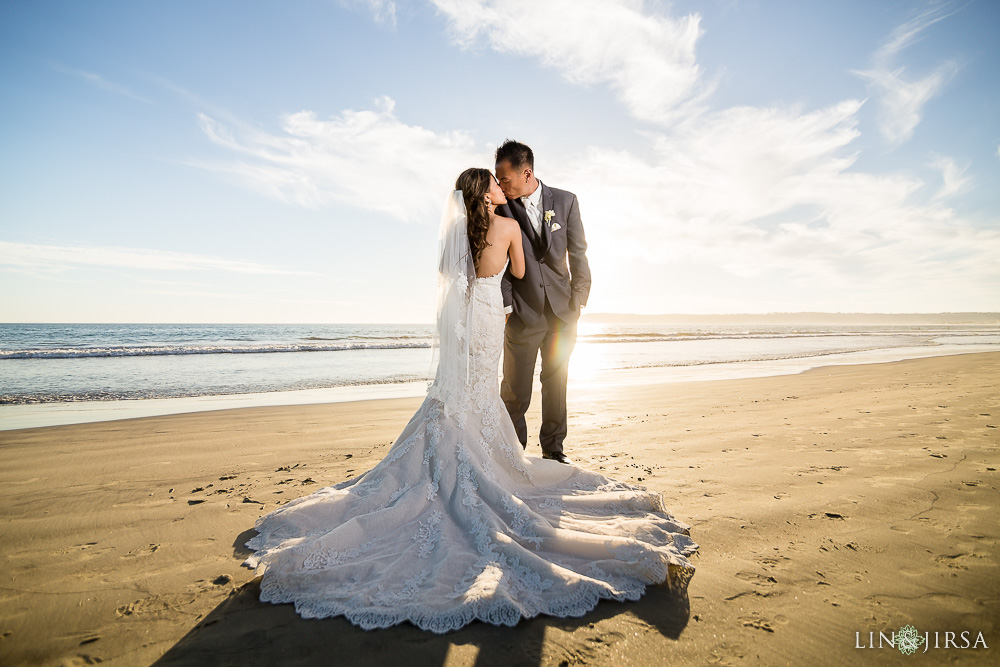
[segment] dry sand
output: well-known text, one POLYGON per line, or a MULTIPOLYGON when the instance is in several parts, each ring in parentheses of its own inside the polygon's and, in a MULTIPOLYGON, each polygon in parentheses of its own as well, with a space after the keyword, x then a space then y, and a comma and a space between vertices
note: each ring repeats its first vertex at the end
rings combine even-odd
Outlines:
POLYGON ((911 662, 997 664, 994 654, 1000 642, 998 480, 1000 425, 1000 353, 988 353, 812 370, 800 375, 743 380, 616 387, 608 396, 592 390, 572 393, 569 452, 579 464, 662 491, 668 506, 701 546, 686 595, 654 587, 637 603, 604 602, 582 619, 535 618, 510 629, 476 624, 440 637, 406 625, 371 633, 340 619, 302 620, 289 605, 260 604, 252 571, 240 567, 255 518, 288 500, 362 472, 381 458, 420 402, 414 399, 232 410, 0 432, 0 551, 5 566, 0 594, 0 664, 268 664, 544 665, 575 664, 907 664, 911 662), (856 635, 897 629, 908 622, 923 632, 981 632, 990 649, 932 649, 915 657, 892 649, 855 649, 856 635))

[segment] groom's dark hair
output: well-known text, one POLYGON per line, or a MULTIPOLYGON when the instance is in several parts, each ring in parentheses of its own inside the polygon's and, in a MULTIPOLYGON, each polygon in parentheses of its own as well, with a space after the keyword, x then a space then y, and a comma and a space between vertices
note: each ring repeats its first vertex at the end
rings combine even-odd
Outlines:
POLYGON ((510 139, 506 139, 497 149, 495 155, 495 164, 505 160, 515 169, 524 167, 526 165, 534 170, 534 160, 532 150, 526 145, 510 139))

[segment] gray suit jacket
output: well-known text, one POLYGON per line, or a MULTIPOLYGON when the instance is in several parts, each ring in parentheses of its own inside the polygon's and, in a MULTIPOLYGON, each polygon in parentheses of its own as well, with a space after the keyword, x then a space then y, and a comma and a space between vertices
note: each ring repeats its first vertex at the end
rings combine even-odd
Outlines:
POLYGON ((525 260, 525 273, 522 279, 514 278, 508 269, 505 273, 501 284, 505 306, 513 306, 512 313, 528 326, 543 318, 546 299, 555 314, 565 321, 575 321, 579 316, 581 307, 586 305, 591 285, 591 276, 586 254, 587 245, 576 196, 572 193, 547 186, 539 181, 542 192, 539 207, 543 214, 541 236, 537 235, 531 225, 523 203, 518 199, 498 208, 497 213, 517 220, 521 228, 525 260), (548 221, 543 220, 547 211, 554 211, 548 221))

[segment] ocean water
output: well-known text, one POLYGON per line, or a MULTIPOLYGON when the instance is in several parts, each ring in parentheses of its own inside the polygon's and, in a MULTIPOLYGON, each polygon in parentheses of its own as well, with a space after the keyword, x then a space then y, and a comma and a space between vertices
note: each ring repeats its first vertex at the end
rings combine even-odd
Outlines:
MULTIPOLYGON (((128 411, 127 402, 146 404, 158 399, 204 399, 255 397, 239 404, 273 404, 279 392, 293 403, 297 394, 303 401, 383 396, 422 393, 431 374, 431 324, 356 325, 138 324, 0 324, 0 428, 21 428, 25 411, 14 407, 47 406, 46 415, 78 414, 85 405, 112 403, 128 411)), ((1000 349, 1000 327, 980 325, 877 326, 719 325, 609 325, 581 322, 577 346, 571 361, 571 383, 599 382, 617 370, 631 368, 658 368, 674 379, 692 380, 752 374, 791 372, 828 363, 853 363, 1000 349)), ((60 423, 57 415, 44 423, 60 423)))
POLYGON ((426 378, 430 367, 431 325, 239 325, 171 324, 0 324, 0 405, 11 404, 180 397, 267 392, 412 381, 426 378))

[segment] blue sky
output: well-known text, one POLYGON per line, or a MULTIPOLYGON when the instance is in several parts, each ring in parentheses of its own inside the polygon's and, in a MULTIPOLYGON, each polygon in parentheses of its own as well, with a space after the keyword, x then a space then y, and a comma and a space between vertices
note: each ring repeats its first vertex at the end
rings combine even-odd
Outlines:
POLYGON ((642 2, 638 0, 505 0, 217 2, 94 2, 2 2, 0 15, 0 320, 17 322, 422 322, 434 313, 434 258, 440 207, 458 172, 470 165, 491 167, 494 146, 509 136, 534 147, 539 178, 579 195, 594 278, 590 312, 683 313, 806 311, 881 312, 1000 311, 1000 45, 1000 5, 994 2, 642 2))

